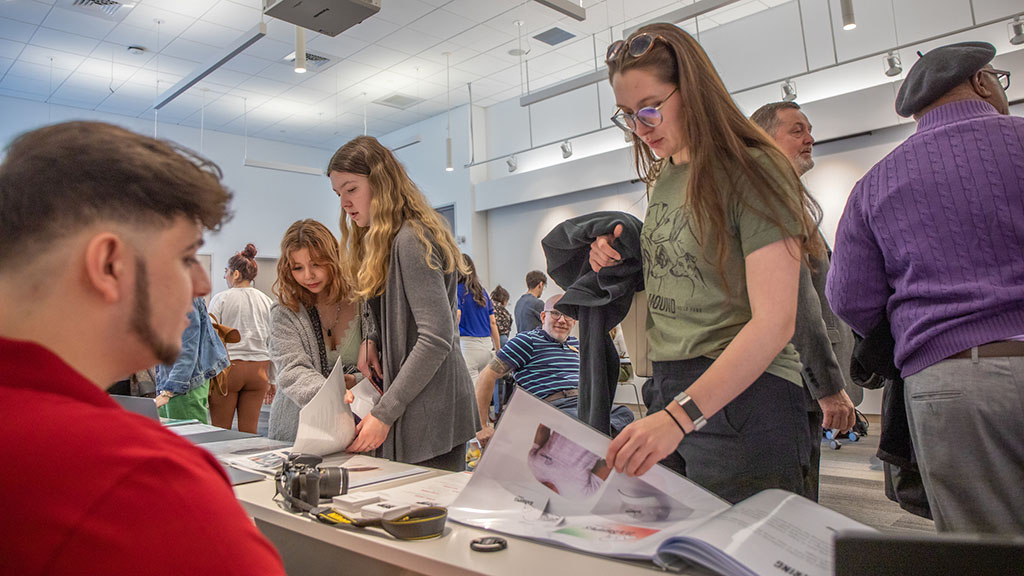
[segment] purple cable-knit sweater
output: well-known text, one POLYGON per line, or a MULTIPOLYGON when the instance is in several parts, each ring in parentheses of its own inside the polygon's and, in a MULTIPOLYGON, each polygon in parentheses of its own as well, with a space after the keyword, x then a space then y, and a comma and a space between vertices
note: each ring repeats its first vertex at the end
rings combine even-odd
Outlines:
POLYGON ((920 118, 916 132, 871 169, 854 187, 839 224, 826 293, 833 311, 861 335, 869 333, 888 313, 895 341, 895 361, 904 378, 970 347, 1024 335, 1024 118, 1000 115, 988 102, 969 100, 941 105, 920 118))

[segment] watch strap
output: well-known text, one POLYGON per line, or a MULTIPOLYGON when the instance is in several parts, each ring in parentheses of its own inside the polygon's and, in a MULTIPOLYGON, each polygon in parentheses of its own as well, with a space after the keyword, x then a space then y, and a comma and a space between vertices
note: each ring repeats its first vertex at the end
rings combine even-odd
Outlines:
POLYGON ((684 411, 693 423, 694 427, 694 431, 700 430, 707 422, 706 418, 690 396, 686 392, 682 392, 675 397, 675 401, 684 411))

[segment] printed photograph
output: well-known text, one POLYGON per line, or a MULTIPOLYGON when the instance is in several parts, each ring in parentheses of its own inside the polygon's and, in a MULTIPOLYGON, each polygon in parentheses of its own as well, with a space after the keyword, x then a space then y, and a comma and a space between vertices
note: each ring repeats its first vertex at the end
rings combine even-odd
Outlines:
POLYGON ((551 491, 565 498, 573 500, 583 500, 596 494, 610 474, 611 470, 604 459, 541 423, 536 430, 533 444, 527 456, 527 464, 535 479, 551 491))

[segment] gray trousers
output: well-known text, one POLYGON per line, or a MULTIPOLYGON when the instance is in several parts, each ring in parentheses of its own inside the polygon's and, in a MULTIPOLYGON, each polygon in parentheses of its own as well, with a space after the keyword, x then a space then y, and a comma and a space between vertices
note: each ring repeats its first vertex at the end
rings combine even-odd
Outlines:
POLYGON ((938 531, 1016 534, 1024 533, 1024 357, 943 360, 905 379, 905 396, 911 433, 929 503, 938 531))

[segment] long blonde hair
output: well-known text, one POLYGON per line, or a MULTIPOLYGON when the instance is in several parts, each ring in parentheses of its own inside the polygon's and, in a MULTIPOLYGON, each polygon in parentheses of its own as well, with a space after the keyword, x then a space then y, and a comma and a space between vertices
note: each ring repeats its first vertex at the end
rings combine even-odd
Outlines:
MULTIPOLYGON (((824 245, 816 229, 821 217, 821 208, 801 184, 792 166, 770 137, 742 114, 735 104, 704 50, 689 34, 673 24, 659 23, 643 27, 630 36, 615 58, 608 62, 609 80, 631 69, 641 69, 649 72, 661 81, 678 87, 691 168, 685 203, 691 208, 700 238, 714 246, 718 271, 722 274, 729 249, 727 217, 729 202, 737 200, 781 229, 785 219, 796 218, 800 226, 802 253, 820 255, 824 253, 824 245), (744 198, 733 199, 715 183, 715 171, 730 166, 730 176, 743 178, 754 185, 750 188, 757 201, 744 198), (629 55, 628 44, 633 38, 645 33, 656 39, 649 51, 639 57, 629 55), (762 150, 777 168, 772 175, 750 155, 749 148, 762 150), (797 186, 801 193, 796 197, 785 194, 782 189, 797 186)), ((639 178, 650 186, 656 179, 664 159, 657 159, 647 145, 634 134, 633 143, 636 168, 639 178)))
POLYGON ((280 255, 277 265, 277 279, 273 285, 272 290, 280 303, 295 312, 299 310, 300 304, 309 307, 315 306, 320 298, 324 302, 330 303, 341 300, 346 295, 346 285, 340 265, 338 243, 335 237, 325 225, 315 220, 305 219, 293 223, 287 230, 281 242, 280 255), (305 247, 309 253, 310 260, 322 265, 327 272, 328 277, 323 290, 320 294, 313 294, 295 280, 292 271, 291 254, 305 247))
POLYGON ((340 222, 341 236, 341 267, 356 297, 367 298, 382 294, 385 287, 393 240, 404 223, 409 221, 426 249, 426 264, 447 274, 467 271, 446 220, 433 209, 392 152, 371 136, 359 136, 337 150, 329 162, 327 173, 342 172, 368 177, 371 195, 371 225, 361 229, 342 214, 340 222), (436 249, 438 264, 433 262, 436 249))

